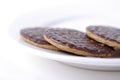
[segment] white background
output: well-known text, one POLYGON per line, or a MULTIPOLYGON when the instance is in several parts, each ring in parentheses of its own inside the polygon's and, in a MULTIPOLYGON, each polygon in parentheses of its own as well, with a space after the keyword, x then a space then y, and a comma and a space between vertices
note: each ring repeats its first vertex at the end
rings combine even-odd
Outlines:
POLYGON ((12 42, 12 41, 8 39, 5 35, 8 26, 18 17, 24 14, 26 14, 35 11, 40 10, 57 7, 63 7, 64 9, 64 6, 69 8, 69 6, 78 6, 78 10, 80 10, 79 7, 82 7, 82 9, 86 10, 91 10, 91 7, 94 8, 98 7, 97 8, 99 9, 95 11, 102 14, 103 14, 107 12, 111 12, 114 14, 118 15, 120 11, 120 4, 119 0, 0 0, 0 43, 0 80, 102 80, 119 80, 120 76, 120 72, 113 72, 95 71, 87 70, 76 68, 63 64, 53 61, 45 59, 39 57, 28 53, 24 53, 24 51, 18 52, 19 48, 18 50, 17 45, 15 46, 10 45, 12 44, 8 44, 12 42))

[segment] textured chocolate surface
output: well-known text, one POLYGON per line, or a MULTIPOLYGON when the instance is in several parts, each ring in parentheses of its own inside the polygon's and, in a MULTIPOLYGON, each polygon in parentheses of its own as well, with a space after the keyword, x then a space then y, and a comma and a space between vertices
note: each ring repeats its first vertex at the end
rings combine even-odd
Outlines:
POLYGON ((40 28, 37 27, 35 28, 28 28, 22 29, 20 33, 21 33, 21 35, 27 39, 28 39, 36 43, 41 44, 45 44, 50 45, 47 41, 46 42, 43 36, 44 32, 45 32, 46 28, 44 28, 38 27, 40 28))
POLYGON ((57 43, 61 44, 62 45, 69 46, 67 47, 73 48, 78 50, 82 50, 92 53, 96 54, 94 53, 98 54, 102 54, 106 53, 104 54, 109 54, 114 52, 114 49, 103 44, 97 42, 87 37, 85 33, 75 30, 69 29, 61 29, 57 28, 55 29, 50 29, 45 32, 45 35, 50 39, 57 43))
POLYGON ((106 40, 114 41, 120 43, 120 29, 115 28, 107 26, 88 26, 87 29, 89 31, 96 35, 101 37, 102 38, 106 40))

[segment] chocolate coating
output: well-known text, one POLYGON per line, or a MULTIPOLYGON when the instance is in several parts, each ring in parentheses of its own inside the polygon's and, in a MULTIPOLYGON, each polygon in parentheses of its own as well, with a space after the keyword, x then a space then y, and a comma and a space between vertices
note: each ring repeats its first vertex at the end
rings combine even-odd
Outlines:
POLYGON ((120 43, 120 29, 115 28, 108 26, 89 26, 88 25, 87 30, 100 37, 106 40, 115 41, 115 42, 120 43))
POLYGON ((21 30, 20 34, 24 37, 36 43, 41 44, 45 44, 46 46, 46 44, 49 45, 51 45, 44 39, 43 35, 44 33, 47 28, 35 27, 37 28, 26 28, 21 30))
POLYGON ((73 48, 79 50, 87 51, 87 52, 95 54, 102 54, 106 53, 104 54, 109 54, 114 52, 114 49, 103 44, 97 42, 87 37, 85 33, 75 30, 71 29, 65 29, 58 28, 54 29, 50 29, 45 32, 45 34, 47 37, 48 38, 52 40, 57 43, 61 44, 62 45, 69 46, 67 47, 73 48))

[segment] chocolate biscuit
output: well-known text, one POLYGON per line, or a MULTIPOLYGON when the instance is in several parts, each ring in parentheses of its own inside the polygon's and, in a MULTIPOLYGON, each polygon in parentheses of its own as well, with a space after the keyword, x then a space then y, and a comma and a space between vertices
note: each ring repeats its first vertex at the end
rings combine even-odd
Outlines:
POLYGON ((107 45, 112 47, 119 48, 120 48, 120 29, 111 27, 109 26, 88 26, 87 29, 87 35, 91 38, 99 42, 107 45))
POLYGON ((59 50, 59 49, 49 43, 44 39, 43 35, 46 29, 46 28, 37 27, 35 28, 26 28, 21 30, 20 33, 22 39, 27 42, 33 45, 44 48, 49 49, 55 50, 59 50))
POLYGON ((100 57, 110 57, 114 55, 114 49, 108 46, 95 41, 96 40, 93 40, 86 36, 86 34, 82 32, 75 30, 71 29, 67 29, 58 28, 54 29, 50 29, 46 31, 44 35, 44 39, 53 45, 61 49, 62 50, 73 53, 74 54, 85 56, 89 56, 100 57))

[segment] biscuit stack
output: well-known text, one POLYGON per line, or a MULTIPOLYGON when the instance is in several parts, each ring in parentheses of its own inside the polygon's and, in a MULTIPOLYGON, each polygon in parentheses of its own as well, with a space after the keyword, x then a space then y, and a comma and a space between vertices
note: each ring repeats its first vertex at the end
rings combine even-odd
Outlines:
POLYGON ((60 50, 72 53, 73 54, 84 56, 99 57, 114 57, 119 56, 120 52, 119 47, 120 49, 120 29, 115 28, 106 26, 88 26, 86 29, 86 33, 84 33, 80 31, 72 29, 60 28, 44 28, 46 27, 28 28, 22 29, 20 33, 23 40, 33 45, 43 48, 54 50, 60 50))

